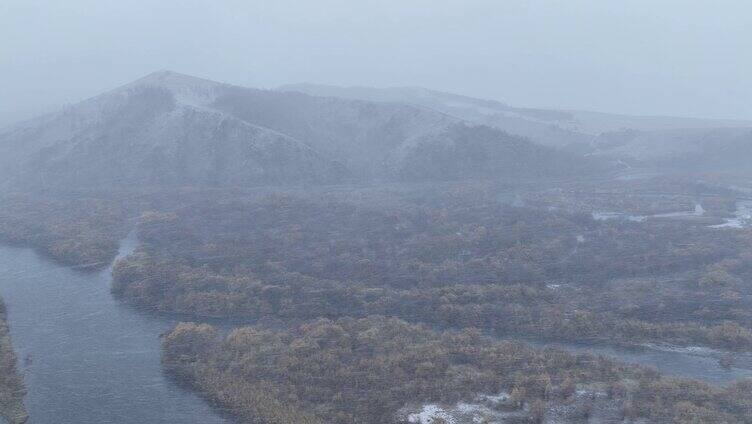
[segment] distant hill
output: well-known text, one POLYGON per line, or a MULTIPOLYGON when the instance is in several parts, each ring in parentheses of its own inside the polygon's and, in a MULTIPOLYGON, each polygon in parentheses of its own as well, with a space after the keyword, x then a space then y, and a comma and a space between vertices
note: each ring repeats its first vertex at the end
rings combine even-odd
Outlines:
POLYGON ((0 174, 7 184, 51 187, 230 186, 337 183, 356 180, 426 180, 468 178, 541 177, 582 174, 598 168, 580 156, 536 145, 523 138, 438 111, 413 105, 316 96, 300 93, 243 88, 165 71, 156 73, 58 112, 25 122, 0 132, 0 174))
POLYGON ((370 87, 342 87, 312 84, 283 85, 280 90, 301 92, 319 96, 329 96, 387 102, 397 102, 418 105, 442 112, 465 120, 498 128, 508 132, 530 138, 542 144, 558 146, 564 146, 575 143, 590 143, 594 137, 603 133, 628 129, 644 131, 655 131, 694 128, 719 128, 752 127, 752 121, 707 119, 657 116, 635 116, 582 111, 514 107, 501 102, 448 93, 417 87, 374 88, 370 87))
POLYGON ((713 171, 752 172, 752 128, 696 128, 692 129, 677 129, 654 131, 643 131, 627 130, 604 133, 592 141, 593 155, 617 159, 634 167, 659 167, 665 169, 706 172, 713 171))

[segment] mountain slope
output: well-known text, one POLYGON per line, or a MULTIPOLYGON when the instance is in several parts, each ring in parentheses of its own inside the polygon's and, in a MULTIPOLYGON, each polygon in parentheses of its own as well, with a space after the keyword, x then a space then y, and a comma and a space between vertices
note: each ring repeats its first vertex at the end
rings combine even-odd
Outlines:
POLYGON ((473 123, 491 126, 516 135, 526 137, 545 145, 558 146, 588 142, 592 136, 558 126, 556 122, 569 119, 570 115, 564 112, 534 109, 516 108, 497 101, 479 99, 415 87, 386 88, 382 89, 366 87, 342 87, 308 84, 297 84, 280 87, 281 91, 301 92, 318 96, 327 96, 385 102, 396 102, 421 106, 473 123))
POLYGON ((217 98, 212 107, 249 122, 304 140, 323 154, 345 164, 352 173, 363 178, 393 178, 418 180, 523 176, 555 176, 592 171, 590 164, 575 155, 535 145, 527 140, 490 127, 473 125, 461 119, 426 108, 399 103, 365 101, 361 100, 314 96, 301 93, 257 90, 233 87, 223 91, 217 98))
POLYGON ((383 177, 389 175, 391 169, 398 165, 400 158, 395 156, 395 152, 416 139, 437 136, 462 121, 439 113, 401 104, 385 104, 355 100, 316 97, 298 93, 288 93, 233 87, 223 91, 213 103, 213 107, 238 118, 304 140, 323 154, 345 164, 348 169, 362 177, 383 177))

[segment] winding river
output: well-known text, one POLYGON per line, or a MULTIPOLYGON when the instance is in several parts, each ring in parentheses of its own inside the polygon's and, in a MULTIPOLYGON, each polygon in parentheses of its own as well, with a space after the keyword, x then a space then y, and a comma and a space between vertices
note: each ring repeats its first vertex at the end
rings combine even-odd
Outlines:
MULTIPOLYGON (((177 319, 144 314, 115 300, 110 293, 111 268, 95 273, 83 273, 57 265, 39 256, 31 250, 0 245, 0 293, 7 303, 12 339, 19 358, 19 367, 24 375, 28 391, 25 403, 29 412, 31 424, 73 423, 78 424, 158 424, 162 423, 199 424, 228 424, 232 421, 200 397, 181 387, 164 374, 160 365, 160 335, 175 325, 177 319)), ((745 361, 743 368, 720 369, 716 358, 689 350, 649 348, 638 351, 569 345, 544 344, 575 351, 590 350, 634 363, 652 366, 667 374, 696 378, 715 384, 724 384, 737 379, 752 377, 752 357, 745 361)), ((123 241, 119 258, 135 249, 136 241, 132 236, 123 241)))
POLYGON ((746 353, 735 355, 736 366, 726 368, 720 367, 719 360, 724 353, 710 349, 697 347, 688 348, 648 345, 629 348, 595 345, 551 342, 553 343, 543 343, 534 341, 530 343, 539 347, 548 347, 557 348, 574 352, 589 352, 614 358, 626 363, 647 366, 655 369, 667 375, 701 380, 715 385, 724 386, 732 382, 742 379, 752 378, 752 357, 746 353))
MULTIPOLYGON (((116 301, 110 293, 111 269, 97 273, 81 273, 55 264, 40 257, 30 249, 0 246, 0 292, 7 304, 12 338, 28 391, 25 401, 30 417, 29 424, 161 424, 217 424, 230 422, 203 399, 179 386, 162 373, 160 363, 160 335, 175 324, 175 320, 145 315, 116 301)), ((136 245, 135 237, 130 237, 122 243, 120 256, 128 254, 136 245)))

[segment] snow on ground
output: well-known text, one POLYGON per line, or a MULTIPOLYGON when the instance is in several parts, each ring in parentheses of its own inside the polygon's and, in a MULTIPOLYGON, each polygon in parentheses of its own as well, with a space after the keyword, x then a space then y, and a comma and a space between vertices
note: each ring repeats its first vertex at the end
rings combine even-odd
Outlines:
POLYGON ((422 410, 420 412, 409 414, 407 418, 409 423, 424 424, 433 424, 437 418, 443 419, 450 424, 456 424, 450 413, 446 411, 437 405, 430 404, 428 405, 424 405, 422 410))
MULTIPOLYGON (((397 418, 403 422, 414 424, 505 424, 524 421, 529 415, 529 408, 515 409, 508 405, 509 397, 508 393, 501 393, 497 395, 480 395, 475 398, 472 403, 458 403, 454 405, 447 405, 429 404, 418 406, 409 406, 402 409, 397 418)), ((543 423, 548 424, 581 424, 585 422, 604 424, 623 424, 623 418, 620 401, 611 399, 601 389, 579 389, 570 399, 549 402, 543 423)))
POLYGON ((752 201, 745 200, 737 201, 736 211, 733 218, 726 219, 725 223, 711 226, 711 228, 742 228, 751 224, 752 224, 752 201))

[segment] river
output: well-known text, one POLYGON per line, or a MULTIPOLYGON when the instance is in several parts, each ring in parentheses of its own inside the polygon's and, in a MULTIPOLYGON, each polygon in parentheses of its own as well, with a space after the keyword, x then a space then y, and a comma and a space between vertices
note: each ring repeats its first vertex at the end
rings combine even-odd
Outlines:
MULTIPOLYGON (((160 335, 172 327, 177 321, 140 313, 114 299, 110 292, 111 268, 95 273, 83 273, 60 266, 42 258, 29 249, 0 246, 0 294, 5 298, 13 343, 19 358, 19 369, 23 372, 28 392, 25 401, 32 424, 103 424, 107 423, 130 424, 218 424, 231 422, 203 399, 179 386, 163 374, 160 363, 160 335)), ((127 254, 136 246, 136 239, 131 236, 123 242, 119 256, 127 254)))
POLYGON ((701 380, 714 385, 724 386, 732 382, 742 379, 752 378, 752 357, 748 354, 735 354, 736 365, 726 368, 720 367, 719 360, 724 353, 712 349, 697 347, 686 348, 650 345, 628 348, 600 345, 530 341, 535 347, 550 347, 575 352, 586 352, 598 354, 617 359, 626 363, 651 367, 666 375, 701 380))

